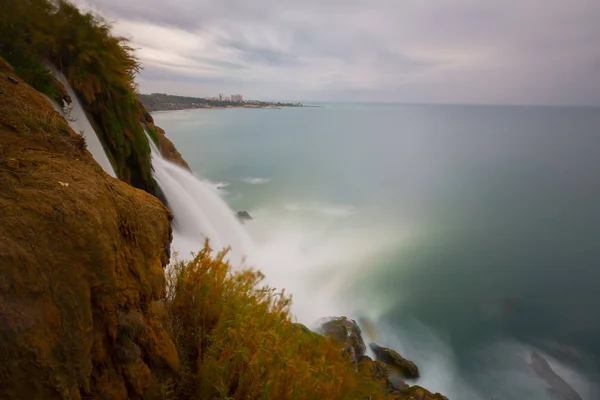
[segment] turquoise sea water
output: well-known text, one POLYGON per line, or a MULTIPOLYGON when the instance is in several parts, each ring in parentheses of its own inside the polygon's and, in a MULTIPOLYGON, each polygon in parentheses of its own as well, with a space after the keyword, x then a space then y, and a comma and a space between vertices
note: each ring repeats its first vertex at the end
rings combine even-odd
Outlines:
POLYGON ((309 325, 328 315, 366 316, 375 322, 379 330, 372 339, 396 349, 419 364, 424 377, 417 383, 455 399, 557 399, 527 365, 532 351, 543 353, 554 369, 586 400, 600 399, 600 108, 480 106, 430 106, 379 104, 328 104, 321 108, 295 108, 275 110, 227 109, 163 112, 153 115, 198 175, 218 185, 225 201, 235 210, 247 210, 255 219, 246 225, 256 244, 259 263, 269 282, 292 292, 297 317, 309 325))

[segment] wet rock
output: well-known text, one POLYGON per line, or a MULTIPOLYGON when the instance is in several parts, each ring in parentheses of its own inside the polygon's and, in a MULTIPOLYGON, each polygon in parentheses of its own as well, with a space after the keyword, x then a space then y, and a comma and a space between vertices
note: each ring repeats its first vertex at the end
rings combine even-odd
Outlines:
POLYGON ((358 362, 365 361, 365 362, 372 361, 373 361, 370 356, 365 355, 363 355, 358 358, 358 362))
MULTIPOLYGON (((380 384, 383 391, 392 394, 397 394, 401 391, 411 388, 406 383, 400 380, 396 380, 391 377, 388 365, 379 361, 373 361, 369 356, 362 356, 357 364, 357 372, 380 384)), ((404 397, 400 397, 399 399, 404 399, 404 397)))
POLYGON ((411 388, 407 383, 399 379, 393 379, 392 377, 388 376, 388 380, 387 382, 390 393, 393 393, 405 391, 411 388))
POLYGON ((434 394, 423 388, 415 385, 416 386, 408 386, 398 391, 393 392, 396 398, 400 400, 448 400, 448 398, 439 393, 434 394))
POLYGON ((374 353, 377 360, 385 363, 399 373, 402 377, 410 379, 415 379, 419 377, 419 370, 417 366, 414 362, 405 359, 397 352, 391 349, 379 346, 372 342, 369 346, 374 353))
POLYGON ((357 362, 364 354, 366 350, 366 346, 363 340, 359 326, 354 320, 351 320, 346 317, 341 317, 337 318, 333 318, 323 323, 318 332, 325 336, 331 337, 342 345, 342 349, 350 355, 353 362, 357 362))
POLYGON ((374 381, 381 383, 384 388, 387 388, 388 384, 388 368, 386 364, 378 361, 374 361, 367 356, 361 356, 360 360, 357 365, 358 365, 358 372, 368 377, 374 381))
POLYGON ((253 220, 253 219, 250 214, 246 211, 238 211, 236 214, 241 223, 245 222, 243 221, 253 220))
POLYGON ((444 396, 438 393, 434 394, 419 386, 409 386, 402 378, 415 378, 419 376, 418 368, 414 363, 401 357, 397 352, 374 344, 370 345, 378 360, 372 360, 369 356, 365 355, 366 347, 363 340, 361 330, 356 322, 346 317, 330 318, 320 325, 318 333, 332 338, 341 344, 342 349, 351 355, 357 372, 379 384, 383 392, 391 395, 394 400, 449 400, 444 396))

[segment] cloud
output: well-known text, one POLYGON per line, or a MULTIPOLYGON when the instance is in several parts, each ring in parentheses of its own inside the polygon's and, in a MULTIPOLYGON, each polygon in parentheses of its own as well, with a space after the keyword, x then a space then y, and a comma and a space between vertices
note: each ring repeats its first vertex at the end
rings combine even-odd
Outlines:
POLYGON ((305 0, 300 2, 285 0, 170 0, 99 0, 88 2, 82 6, 95 10, 114 22, 115 32, 131 38, 146 69, 139 78, 142 91, 158 91, 199 96, 243 92, 247 98, 262 98, 332 100, 477 103, 554 104, 600 104, 600 2, 581 0, 508 0, 502 1, 480 0, 305 0))

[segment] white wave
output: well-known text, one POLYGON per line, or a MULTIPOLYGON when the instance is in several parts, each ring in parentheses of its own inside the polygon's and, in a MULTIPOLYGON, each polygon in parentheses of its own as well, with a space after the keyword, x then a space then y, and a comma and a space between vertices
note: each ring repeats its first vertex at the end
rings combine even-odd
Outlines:
POLYGON ((263 184, 267 183, 271 181, 271 178, 250 177, 249 177, 242 179, 243 182, 256 185, 263 184))

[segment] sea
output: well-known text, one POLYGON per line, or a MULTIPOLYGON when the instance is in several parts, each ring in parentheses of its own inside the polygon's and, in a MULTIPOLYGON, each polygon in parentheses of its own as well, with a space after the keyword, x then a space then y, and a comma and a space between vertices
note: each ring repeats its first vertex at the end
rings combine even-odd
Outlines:
POLYGON ((542 355, 553 369, 584 400, 600 400, 600 108, 589 107, 498 106, 325 103, 317 107, 270 109, 211 109, 159 112, 153 115, 198 177, 210 183, 233 211, 247 211, 253 219, 244 224, 255 246, 249 266, 264 271, 266 283, 292 296, 294 318, 315 330, 323 318, 344 315, 362 322, 365 339, 396 350, 419 365, 422 377, 415 383, 455 400, 533 400, 564 399, 530 367, 532 352, 542 355))

